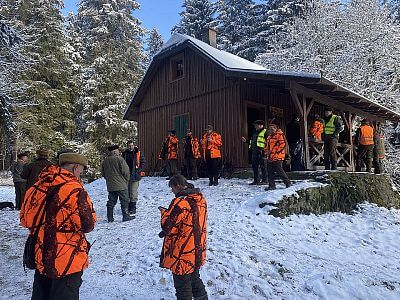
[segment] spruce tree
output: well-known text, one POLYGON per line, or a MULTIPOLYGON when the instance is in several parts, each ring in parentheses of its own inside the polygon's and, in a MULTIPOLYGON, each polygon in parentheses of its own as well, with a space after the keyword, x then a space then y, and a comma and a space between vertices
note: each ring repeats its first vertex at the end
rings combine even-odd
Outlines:
MULTIPOLYGON (((252 11, 255 3, 251 0, 220 0, 218 3, 218 15, 217 19, 218 25, 218 40, 219 48, 230 53, 235 54, 241 53, 246 47, 246 42, 250 37, 253 29, 252 11)), ((250 58, 245 56, 244 56, 244 58, 250 58)))
POLYGON ((25 53, 35 61, 34 65, 24 72, 22 79, 24 84, 28 86, 23 95, 24 101, 27 105, 22 109, 17 109, 18 121, 18 129, 21 133, 22 138, 21 143, 33 148, 40 144, 56 151, 62 146, 68 143, 74 131, 72 98, 68 84, 68 79, 70 75, 70 62, 65 54, 66 40, 63 29, 63 17, 60 10, 63 6, 63 1, 57 0, 42 1, 38 0, 21 0, 17 1, 8 1, 9 15, 17 21, 17 27, 30 37, 25 53))
POLYGON ((157 29, 153 28, 150 32, 147 39, 146 43, 147 45, 146 52, 148 64, 150 63, 154 56, 162 47, 164 43, 163 39, 161 35, 158 31, 157 29))
POLYGON ((214 8, 212 3, 208 0, 185 0, 182 6, 185 10, 180 13, 181 19, 178 25, 173 28, 173 31, 191 36, 198 39, 202 40, 205 30, 206 30, 215 26, 214 17, 214 8))
POLYGON ((102 153, 109 143, 122 143, 136 134, 136 124, 122 120, 123 114, 143 73, 142 63, 145 59, 142 50, 142 39, 144 31, 139 22, 132 14, 139 6, 138 2, 131 0, 82 0, 73 26, 80 37, 81 44, 80 51, 84 64, 81 75, 83 85, 80 90, 77 106, 80 110, 78 115, 79 135, 83 142, 90 143, 94 146, 90 148, 102 153))

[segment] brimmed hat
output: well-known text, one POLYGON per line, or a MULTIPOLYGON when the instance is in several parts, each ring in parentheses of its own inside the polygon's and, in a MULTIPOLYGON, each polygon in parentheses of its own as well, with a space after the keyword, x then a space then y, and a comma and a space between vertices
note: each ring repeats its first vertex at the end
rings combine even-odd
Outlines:
POLYGON ((213 126, 211 125, 207 125, 205 129, 206 130, 213 130, 213 126))
POLYGON ((61 153, 59 157, 59 165, 62 165, 68 163, 75 164, 79 164, 87 168, 88 164, 88 160, 84 155, 76 153, 61 153))
POLYGON ((47 158, 49 154, 47 149, 46 149, 42 147, 40 147, 40 148, 36 150, 36 154, 41 157, 45 157, 47 158))
POLYGON ((333 112, 333 109, 330 107, 325 107, 324 111, 328 111, 333 112))
POLYGON ((253 123, 253 125, 261 125, 265 126, 265 121, 261 120, 255 120, 253 123))
POLYGON ((117 145, 112 145, 108 147, 108 151, 110 151, 111 153, 111 151, 119 149, 119 146, 117 145))
POLYGON ((175 135, 176 134, 176 130, 169 130, 168 132, 171 134, 175 135))

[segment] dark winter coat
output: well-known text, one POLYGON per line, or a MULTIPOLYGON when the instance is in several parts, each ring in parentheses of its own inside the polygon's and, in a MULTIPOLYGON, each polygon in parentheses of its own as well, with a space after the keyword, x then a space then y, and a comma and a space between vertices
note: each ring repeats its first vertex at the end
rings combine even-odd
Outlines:
POLYGON ((20 182, 25 182, 26 180, 21 177, 21 174, 23 170, 25 163, 19 160, 15 161, 14 161, 11 167, 13 182, 17 183, 20 182))
POLYGON ((300 122, 294 119, 289 123, 287 125, 286 130, 286 134, 287 142, 290 144, 294 144, 301 139, 300 128, 300 122))
POLYGON ((25 165, 21 174, 21 178, 26 179, 27 181, 26 189, 28 189, 35 184, 35 183, 38 179, 39 175, 43 169, 51 164, 52 164, 49 160, 45 158, 40 157, 36 159, 36 161, 25 165))
POLYGON ((131 181, 140 181, 142 177, 144 170, 146 161, 144 156, 141 151, 138 150, 138 148, 134 148, 133 152, 128 149, 125 150, 122 155, 128 165, 130 173, 130 177, 131 181))
POLYGON ((111 192, 114 191, 122 191, 128 189, 128 182, 130 178, 129 168, 127 164, 124 159, 120 156, 112 155, 105 159, 102 164, 102 168, 101 172, 103 177, 106 179, 107 191, 111 192))

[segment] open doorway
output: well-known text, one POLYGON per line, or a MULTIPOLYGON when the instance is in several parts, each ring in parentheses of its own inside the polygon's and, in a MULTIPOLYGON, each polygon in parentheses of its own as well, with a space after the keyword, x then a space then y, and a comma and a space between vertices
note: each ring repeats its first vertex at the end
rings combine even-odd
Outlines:
MULTIPOLYGON (((247 106, 247 131, 248 135, 245 139, 249 140, 251 139, 255 131, 254 124, 253 126, 254 121, 258 120, 262 120, 265 121, 266 119, 266 109, 264 105, 259 105, 254 103, 248 103, 247 106)), ((249 148, 248 155, 248 163, 251 164, 251 151, 249 148)))

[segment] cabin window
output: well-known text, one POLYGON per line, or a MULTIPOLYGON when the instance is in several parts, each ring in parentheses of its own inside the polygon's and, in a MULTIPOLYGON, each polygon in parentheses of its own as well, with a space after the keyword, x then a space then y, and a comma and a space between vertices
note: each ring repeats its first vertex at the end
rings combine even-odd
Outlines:
POLYGON ((176 136, 181 140, 185 137, 187 129, 188 129, 189 125, 189 114, 182 114, 184 115, 179 115, 174 117, 174 128, 176 131, 176 136))
POLYGON ((170 62, 171 68, 172 81, 180 79, 184 77, 184 58, 183 53, 172 58, 170 62))

